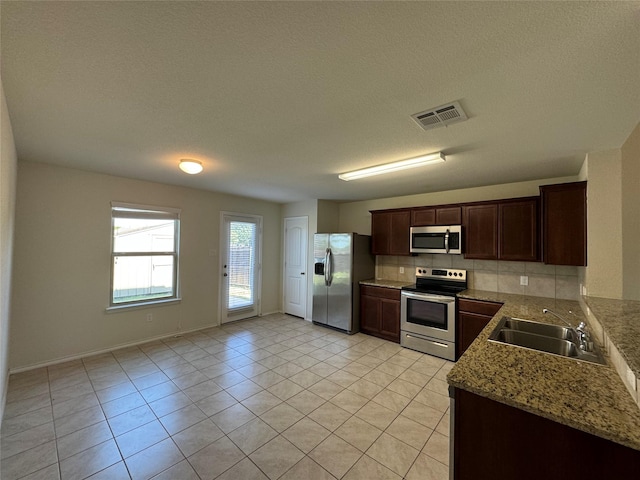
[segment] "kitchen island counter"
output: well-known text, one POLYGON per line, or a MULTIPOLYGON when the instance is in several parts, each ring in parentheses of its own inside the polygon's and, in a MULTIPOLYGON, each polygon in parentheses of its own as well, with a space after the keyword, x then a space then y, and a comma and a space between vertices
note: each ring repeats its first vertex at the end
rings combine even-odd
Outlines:
POLYGON ((487 398, 612 441, 640 451, 640 410, 614 368, 609 364, 599 365, 488 341, 488 337, 502 317, 507 316, 560 325, 561 321, 550 315, 542 314, 542 308, 549 308, 576 324, 581 320, 586 320, 577 301, 544 298, 471 290, 466 290, 457 297, 504 303, 502 307, 478 337, 460 358, 448 375, 447 380, 451 386, 487 398), (575 316, 566 313, 570 310, 575 312, 575 316))

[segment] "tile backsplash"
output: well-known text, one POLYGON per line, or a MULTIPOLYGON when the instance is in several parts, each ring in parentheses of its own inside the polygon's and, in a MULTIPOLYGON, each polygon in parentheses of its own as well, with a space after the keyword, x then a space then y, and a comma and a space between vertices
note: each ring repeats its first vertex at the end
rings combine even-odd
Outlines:
POLYGON ((415 282, 415 268, 419 266, 424 267, 457 268, 467 270, 469 288, 480 290, 553 298, 577 300, 579 296, 579 290, 578 267, 570 266, 556 266, 533 262, 519 262, 484 260, 469 260, 460 255, 422 254, 416 256, 376 256, 376 279, 404 281, 411 283, 415 282), (528 286, 520 285, 520 276, 528 276, 528 286), (401 267, 405 272, 400 273, 401 267))

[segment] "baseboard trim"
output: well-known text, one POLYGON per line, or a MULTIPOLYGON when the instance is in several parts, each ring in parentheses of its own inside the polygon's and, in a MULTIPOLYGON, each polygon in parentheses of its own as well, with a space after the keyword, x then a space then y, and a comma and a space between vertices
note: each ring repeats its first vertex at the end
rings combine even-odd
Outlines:
MULTIPOLYGON (((217 324, 211 324, 188 330, 175 331, 171 333, 155 336, 140 340, 115 345, 108 348, 94 350, 58 358, 48 361, 15 368, 9 369, 9 374, 15 374, 50 366, 87 357, 106 353, 115 350, 135 346, 154 341, 182 335, 214 327, 218 327, 221 325, 217 324)), ((9 377, 7 376, 7 386, 9 377)))
POLYGON ((4 409, 5 409, 8 392, 9 386, 9 381, 10 371, 8 368, 6 376, 4 388, 3 392, 2 397, 0 400, 0 429, 1 429, 4 416, 4 409))

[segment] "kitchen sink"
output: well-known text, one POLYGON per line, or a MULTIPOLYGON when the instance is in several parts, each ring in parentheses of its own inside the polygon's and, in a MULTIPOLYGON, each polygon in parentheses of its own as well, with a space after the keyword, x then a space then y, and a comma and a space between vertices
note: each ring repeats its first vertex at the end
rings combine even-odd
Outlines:
POLYGON ((577 339, 574 331, 567 327, 560 326, 536 322, 516 318, 504 317, 504 322, 501 328, 531 334, 539 335, 552 338, 572 341, 577 339))
POLYGON ((572 328, 507 317, 503 317, 493 331, 489 337, 489 341, 496 342, 579 360, 602 364, 607 364, 597 348, 588 352, 581 349, 577 334, 572 328))

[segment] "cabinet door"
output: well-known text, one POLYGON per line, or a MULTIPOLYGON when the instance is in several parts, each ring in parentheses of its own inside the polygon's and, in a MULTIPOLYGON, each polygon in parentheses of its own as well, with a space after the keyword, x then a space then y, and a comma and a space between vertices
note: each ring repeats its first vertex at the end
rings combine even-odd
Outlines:
POLYGON ((448 207, 436 208, 436 225, 460 225, 462 222, 461 206, 456 206, 454 207, 448 207))
POLYGON ((502 260, 521 261, 538 261, 538 202, 536 198, 519 201, 500 202, 499 207, 499 245, 498 258, 502 260))
POLYGON ((390 246, 389 251, 391 255, 410 255, 410 210, 405 211, 393 212, 391 219, 390 246))
POLYGON ((367 295, 361 295, 360 320, 360 329, 366 333, 377 334, 380 330, 380 317, 379 313, 380 309, 380 300, 379 298, 367 295))
POLYGON ((372 254, 377 255, 388 255, 390 250, 391 217, 391 212, 372 212, 372 225, 371 229, 372 237, 372 254))
POLYGON ((408 210, 386 211, 372 212, 372 253, 375 255, 409 255, 410 229, 411 212, 408 210))
POLYGON ((569 265, 586 266, 587 255, 586 246, 587 231, 586 216, 586 196, 587 182, 575 182, 565 184, 542 186, 540 187, 542 202, 542 227, 543 247, 542 258, 545 263, 556 265, 569 265))
POLYGON ((490 321, 493 317, 491 316, 465 312, 459 312, 458 316, 459 320, 458 325, 458 340, 456 345, 458 353, 458 357, 464 353, 490 321))
POLYGON ((465 228, 464 236, 465 238, 465 258, 474 259, 497 259, 498 251, 498 204, 470 205, 463 206, 463 224, 465 228))
POLYGON ((425 208, 415 208, 411 210, 411 226, 430 226, 436 224, 436 209, 432 207, 425 208))
POLYGON ((451 225, 460 225, 462 222, 461 206, 435 207, 423 207, 411 209, 411 226, 451 225))
POLYGON ((380 330, 381 336, 397 343, 400 341, 400 302, 396 300, 384 299, 380 299, 380 315, 381 313, 380 330))

